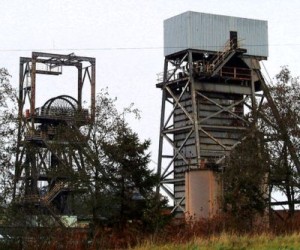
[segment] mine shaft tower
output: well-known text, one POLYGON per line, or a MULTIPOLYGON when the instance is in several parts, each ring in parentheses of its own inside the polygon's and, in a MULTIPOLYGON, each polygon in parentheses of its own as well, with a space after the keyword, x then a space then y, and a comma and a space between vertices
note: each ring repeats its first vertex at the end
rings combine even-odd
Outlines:
POLYGON ((19 100, 19 109, 18 118, 19 122, 13 199, 25 209, 29 206, 31 213, 35 213, 32 208, 53 216, 61 224, 58 216, 71 214, 72 209, 68 201, 74 190, 70 185, 70 179, 83 168, 83 160, 87 145, 86 138, 80 131, 81 127, 93 124, 95 113, 95 58, 75 56, 74 54, 67 55, 33 52, 31 58, 20 57, 19 100), (37 75, 42 74, 55 76, 62 75, 62 67, 75 67, 77 71, 77 82, 73 85, 77 90, 77 97, 62 94, 45 101, 41 107, 36 107, 36 97, 37 75), (83 107, 83 87, 88 84, 90 91, 90 108, 83 107))
POLYGON ((245 118, 246 110, 258 110, 257 100, 262 98, 261 93, 263 81, 259 61, 267 59, 268 51, 267 22, 264 21, 191 12, 187 12, 164 21, 164 47, 165 57, 163 73, 158 75, 158 82, 156 86, 162 90, 162 100, 158 162, 158 173, 161 179, 160 187, 171 199, 174 203, 173 212, 177 214, 187 214, 193 216, 208 218, 217 214, 220 209, 219 199, 222 195, 222 182, 219 174, 223 169, 225 157, 246 137, 250 127, 256 122, 245 118))

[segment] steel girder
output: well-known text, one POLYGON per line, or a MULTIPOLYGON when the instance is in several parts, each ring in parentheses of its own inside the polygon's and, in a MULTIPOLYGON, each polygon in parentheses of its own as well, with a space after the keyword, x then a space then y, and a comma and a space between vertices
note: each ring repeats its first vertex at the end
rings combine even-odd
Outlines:
MULTIPOLYGON (((222 79, 217 71, 213 71, 214 77, 206 72, 198 74, 195 69, 199 72, 199 63, 205 62, 204 51, 188 50, 165 58, 164 73, 159 75, 157 87, 162 89, 162 98, 157 172, 161 179, 160 187, 174 203, 173 212, 185 212, 185 173, 192 169, 206 169, 214 166, 220 169, 225 158, 241 141, 245 139, 250 127, 256 124, 258 112, 262 113, 260 109, 263 102, 263 95, 258 94, 259 89, 255 89, 255 84, 259 83, 256 70, 253 70, 249 61, 244 62, 242 57, 231 52, 230 57, 222 66, 223 66, 232 58, 239 57, 241 65, 250 64, 247 68, 251 74, 244 79, 222 79), (251 110, 253 115, 251 119, 245 117, 246 109, 251 110)), ((223 68, 219 67, 219 71, 223 68)))
MULTIPOLYGON (((92 125, 95 117, 95 91, 96 79, 95 70, 96 64, 95 58, 75 56, 74 54, 66 55, 36 52, 33 52, 31 58, 20 57, 20 64, 19 91, 18 107, 19 105, 18 118, 18 132, 13 197, 16 201, 20 198, 24 200, 31 195, 39 195, 38 182, 50 182, 66 178, 68 174, 79 172, 85 168, 85 162, 89 162, 91 158, 87 152, 89 151, 89 145, 79 129, 82 125, 92 125), (38 113, 35 102, 36 98, 36 74, 58 75, 62 73, 61 67, 70 66, 76 67, 78 72, 77 83, 74 87, 77 88, 77 97, 72 99, 77 104, 72 106, 74 115, 67 116, 51 117, 50 113, 46 116, 38 113), (83 111, 82 102, 83 85, 86 83, 90 89, 90 114, 79 121, 76 114, 83 111), (25 107, 30 109, 25 113, 25 107)), ((72 178, 70 174, 68 178, 72 178)))

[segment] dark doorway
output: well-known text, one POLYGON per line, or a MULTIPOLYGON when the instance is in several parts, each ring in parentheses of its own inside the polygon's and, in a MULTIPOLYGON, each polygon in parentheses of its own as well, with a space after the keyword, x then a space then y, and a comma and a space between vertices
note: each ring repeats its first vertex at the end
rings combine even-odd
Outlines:
POLYGON ((236 49, 238 46, 238 41, 237 32, 235 31, 230 31, 230 39, 231 47, 232 49, 236 49))

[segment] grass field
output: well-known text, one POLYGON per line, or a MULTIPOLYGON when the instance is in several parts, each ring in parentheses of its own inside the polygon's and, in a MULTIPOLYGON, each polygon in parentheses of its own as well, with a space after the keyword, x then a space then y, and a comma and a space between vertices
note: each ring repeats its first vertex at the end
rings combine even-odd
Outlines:
POLYGON ((189 243, 185 244, 161 244, 159 245, 153 244, 149 241, 141 244, 140 246, 133 248, 133 250, 199 250, 246 250, 250 249, 267 250, 296 250, 300 249, 300 233, 294 233, 290 235, 280 236, 276 236, 268 234, 256 235, 251 235, 241 236, 224 234, 217 237, 213 236, 205 239, 203 238, 196 238, 189 243))

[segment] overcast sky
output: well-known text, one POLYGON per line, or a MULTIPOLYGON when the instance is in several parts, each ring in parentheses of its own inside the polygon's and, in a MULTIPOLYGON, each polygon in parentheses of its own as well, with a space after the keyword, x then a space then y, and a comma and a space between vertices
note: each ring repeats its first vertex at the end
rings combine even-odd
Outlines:
MULTIPOLYGON (((42 0, 0 0, 0 16, 1 30, 0 53, 0 67, 6 67, 12 75, 12 84, 17 87, 19 74, 19 57, 30 57, 32 51, 68 54, 73 52, 79 56, 90 56, 96 58, 97 90, 107 87, 111 96, 118 98, 118 107, 124 107, 133 102, 142 112, 142 119, 137 122, 130 121, 133 128, 139 134, 142 139, 150 138, 152 142, 151 150, 153 162, 157 161, 158 142, 161 96, 161 90, 155 88, 156 80, 156 74, 163 70, 163 20, 187 11, 191 11, 267 20, 269 29, 269 58, 264 63, 272 78, 280 69, 280 65, 289 65, 293 75, 300 75, 300 34, 299 30, 300 18, 300 0, 270 0, 266 1, 260 0, 155 0, 42 0)), ((42 81, 36 83, 43 87, 38 89, 37 96, 53 97, 59 94, 76 93, 76 72, 73 77, 64 78, 59 85, 55 84, 56 76, 45 80, 45 86, 42 81)))

